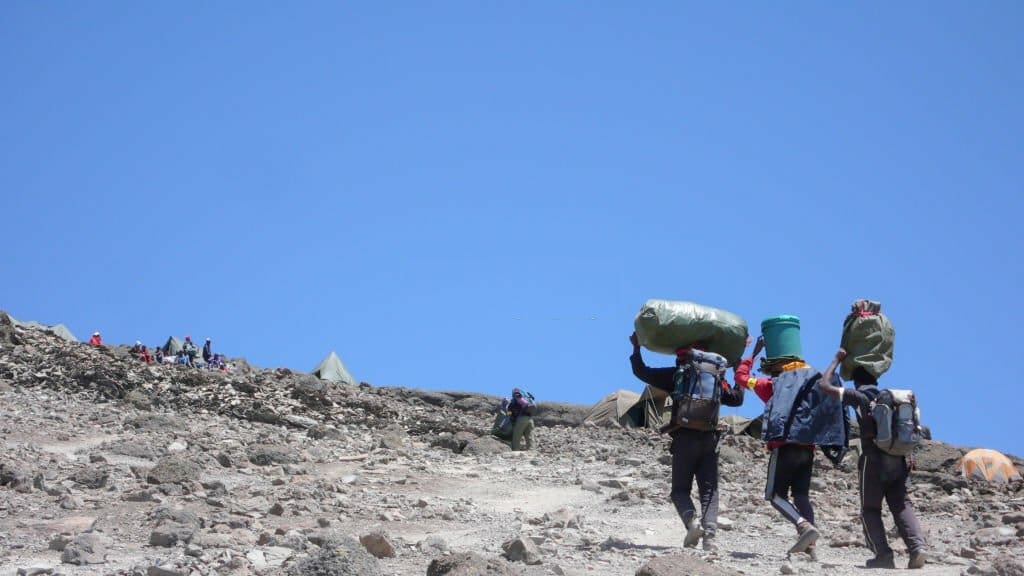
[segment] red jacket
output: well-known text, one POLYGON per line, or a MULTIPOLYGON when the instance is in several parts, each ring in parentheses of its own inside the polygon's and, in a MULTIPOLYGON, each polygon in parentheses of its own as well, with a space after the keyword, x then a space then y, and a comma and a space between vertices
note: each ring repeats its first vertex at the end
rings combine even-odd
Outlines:
MULTIPOLYGON (((735 386, 751 388, 762 400, 767 403, 773 395, 773 380, 769 378, 758 378, 750 376, 753 363, 753 358, 742 359, 740 364, 734 371, 734 380, 735 386)), ((787 364, 782 367, 782 371, 787 371, 807 367, 807 364, 798 361, 787 364)), ((794 443, 776 440, 767 442, 766 445, 767 449, 771 450, 780 446, 794 443)), ((814 450, 814 445, 801 445, 813 450, 814 450)))
POLYGON ((102 346, 103 344, 101 337, 97 335, 93 335, 88 342, 88 344, 96 346, 102 346))

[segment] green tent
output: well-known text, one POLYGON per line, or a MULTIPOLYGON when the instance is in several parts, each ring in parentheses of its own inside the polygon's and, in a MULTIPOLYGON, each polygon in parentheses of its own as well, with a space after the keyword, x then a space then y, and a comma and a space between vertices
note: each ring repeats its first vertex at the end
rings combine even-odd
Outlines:
POLYGON ((55 334, 60 337, 66 340, 73 342, 78 342, 78 340, 65 325, 61 324, 57 324, 49 327, 48 329, 55 334))
POLYGON ((333 350, 329 355, 322 360, 316 368, 312 371, 312 375, 324 380, 353 384, 357 383, 348 371, 336 353, 333 350))
POLYGON ((744 417, 737 415, 729 414, 719 418, 720 426, 724 425, 731 435, 737 435, 745 434, 757 439, 761 439, 763 423, 762 424, 763 417, 759 416, 753 419, 744 417))
POLYGON ((61 324, 53 325, 54 326, 45 325, 35 321, 19 321, 9 316, 13 324, 24 327, 28 327, 42 329, 50 332, 66 340, 73 342, 78 342, 78 340, 65 325, 61 324))
POLYGON ((162 348, 166 355, 175 355, 179 354, 183 347, 182 342, 174 336, 170 336, 162 348))
POLYGON ((598 426, 646 427, 657 428, 667 422, 669 409, 666 405, 667 393, 647 385, 643 393, 639 394, 630 390, 619 390, 604 397, 593 406, 584 419, 584 424, 588 423, 598 426))

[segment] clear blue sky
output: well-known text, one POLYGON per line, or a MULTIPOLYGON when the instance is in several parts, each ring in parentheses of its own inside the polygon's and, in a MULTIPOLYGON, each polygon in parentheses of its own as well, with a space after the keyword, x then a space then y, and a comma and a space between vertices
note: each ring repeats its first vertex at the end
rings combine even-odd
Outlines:
MULTIPOLYGON (((309 370, 335 349, 356 378, 372 384, 502 393, 523 385, 542 399, 588 404, 619 388, 642 389, 627 365, 633 317, 647 298, 691 300, 738 312, 757 334, 761 318, 782 313, 801 315, 805 354, 822 368, 839 342, 841 323, 852 299, 880 299, 897 330, 896 362, 884 383, 917 390, 925 419, 939 440, 1024 454, 1019 345, 1024 165, 1024 9, 1019 2, 782 3, 592 2, 181 2, 10 2, 0 4, 0 205, 7 245, 0 255, 0 307, 19 319, 66 324, 82 340, 98 329, 110 343, 160 343, 170 335, 214 338, 215 349, 262 366, 309 370)), ((738 413, 756 416, 763 404, 752 394, 738 413)), ((650 365, 668 365, 672 358, 646 353, 650 365)))

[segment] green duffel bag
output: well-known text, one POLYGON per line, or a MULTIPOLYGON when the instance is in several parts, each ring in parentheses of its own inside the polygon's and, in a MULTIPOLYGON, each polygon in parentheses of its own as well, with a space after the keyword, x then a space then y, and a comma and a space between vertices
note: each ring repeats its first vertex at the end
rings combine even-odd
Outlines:
POLYGON ((893 358, 895 331, 890 321, 881 311, 881 303, 869 300, 857 300, 851 305, 852 310, 844 322, 841 345, 846 350, 847 354, 840 367, 840 377, 845 380, 851 380, 854 370, 858 367, 862 367, 875 378, 879 378, 890 368, 893 358))
POLYGON ((730 312, 690 302, 652 299, 645 303, 635 318, 634 324, 639 343, 651 351, 673 355, 678 348, 687 347, 699 342, 703 343, 706 351, 713 352, 725 357, 731 366, 736 366, 741 359, 748 337, 747 323, 739 316, 730 312))

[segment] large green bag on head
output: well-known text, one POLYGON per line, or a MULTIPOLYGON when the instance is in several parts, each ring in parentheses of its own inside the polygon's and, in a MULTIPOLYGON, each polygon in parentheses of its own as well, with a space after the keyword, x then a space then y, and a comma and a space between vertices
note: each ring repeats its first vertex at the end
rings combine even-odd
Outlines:
POLYGON ((634 321, 635 330, 641 345, 654 352, 673 354, 679 347, 688 347, 699 342, 703 343, 706 351, 717 353, 726 358, 731 366, 737 365, 743 354, 748 336, 747 323, 739 316, 730 312, 690 302, 651 299, 644 304, 634 321))
POLYGON ((841 346, 848 352, 840 367, 840 377, 845 380, 851 380, 854 370, 858 367, 862 367, 875 378, 879 378, 889 369, 893 361, 895 332, 891 322, 881 311, 881 303, 868 300, 857 300, 851 306, 852 311, 844 321, 841 346))

